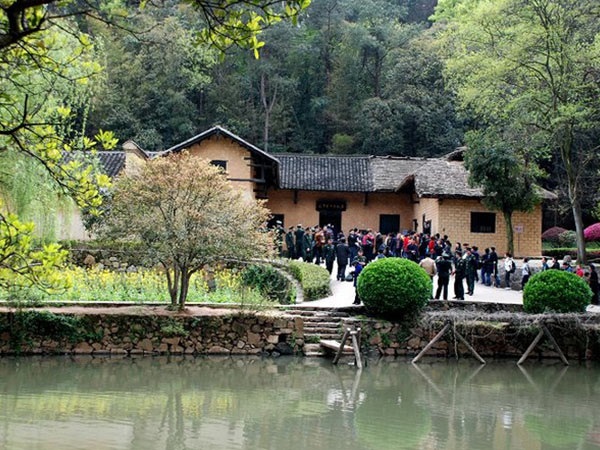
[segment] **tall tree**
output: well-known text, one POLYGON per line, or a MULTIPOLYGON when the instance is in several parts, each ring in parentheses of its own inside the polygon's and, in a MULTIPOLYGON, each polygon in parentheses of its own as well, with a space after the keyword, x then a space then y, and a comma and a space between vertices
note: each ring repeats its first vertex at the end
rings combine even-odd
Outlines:
POLYGON ((165 269, 172 307, 184 308, 188 292, 190 277, 204 266, 230 258, 246 260, 268 256, 273 244, 272 236, 260 229, 268 219, 269 212, 260 202, 245 198, 242 192, 233 188, 220 169, 199 158, 185 152, 149 161, 139 172, 121 177, 116 182, 110 210, 106 219, 104 232, 109 238, 130 239, 143 244, 150 258, 161 262, 165 269))
POLYGON ((474 116, 479 128, 491 128, 518 133, 533 152, 541 151, 557 154, 563 164, 569 199, 575 224, 579 261, 585 261, 581 199, 585 192, 581 180, 587 164, 597 150, 597 142, 593 138, 599 126, 600 108, 600 29, 598 2, 593 0, 440 0, 435 17, 441 26, 441 39, 447 54, 447 74, 459 97, 462 107, 474 116))
POLYGON ((479 187, 483 190, 484 197, 483 202, 489 209, 501 211, 505 222, 507 236, 507 247, 510 253, 514 256, 514 246, 512 216, 515 211, 531 211, 540 200, 535 186, 535 182, 538 170, 534 163, 527 160, 526 151, 512 147, 510 136, 486 135, 482 133, 471 133, 467 135, 468 148, 465 159, 465 164, 469 171, 469 183, 479 187))

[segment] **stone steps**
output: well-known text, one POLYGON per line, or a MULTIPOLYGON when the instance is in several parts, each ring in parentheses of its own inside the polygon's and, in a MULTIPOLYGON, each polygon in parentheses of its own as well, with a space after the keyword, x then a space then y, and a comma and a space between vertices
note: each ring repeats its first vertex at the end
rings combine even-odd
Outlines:
POLYGON ((342 324, 344 320, 349 318, 352 314, 334 309, 314 308, 295 308, 289 313, 303 318, 304 336, 305 343, 303 350, 305 356, 310 357, 321 357, 332 353, 325 350, 318 342, 321 340, 329 340, 340 341, 342 336, 342 324))

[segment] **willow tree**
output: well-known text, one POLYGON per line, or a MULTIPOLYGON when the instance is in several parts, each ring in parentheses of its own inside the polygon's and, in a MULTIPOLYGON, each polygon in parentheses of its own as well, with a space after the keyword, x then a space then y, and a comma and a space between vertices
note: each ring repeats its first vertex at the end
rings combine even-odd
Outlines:
POLYGON ((263 228, 269 216, 269 212, 261 202, 246 198, 243 192, 234 188, 221 170, 202 159, 184 152, 148 161, 138 172, 122 176, 115 184, 110 208, 102 232, 108 237, 141 243, 149 259, 160 262, 164 266, 172 307, 184 308, 191 276, 205 266, 227 259, 245 260, 270 256, 274 239, 263 228))
POLYGON ((594 137, 599 128, 600 100, 600 25, 597 0, 440 0, 434 16, 441 30, 440 39, 446 58, 446 73, 452 87, 456 91, 462 107, 472 118, 478 129, 491 129, 498 135, 509 131, 529 146, 528 150, 534 154, 557 155, 562 165, 577 236, 578 260, 585 261, 581 199, 589 193, 590 186, 584 186, 581 180, 587 165, 593 158, 598 145, 594 137))
MULTIPOLYGON (((74 199, 78 206, 95 215, 101 211, 102 189, 109 185, 107 177, 94 171, 94 166, 83 159, 64 155, 74 150, 89 151, 96 147, 110 148, 117 144, 111 133, 99 132, 95 140, 85 134, 85 111, 90 104, 69 101, 86 91, 92 92, 92 80, 103 70, 95 56, 93 37, 81 30, 90 28, 87 19, 98 19, 124 28, 131 24, 123 15, 127 10, 120 0, 114 2, 62 0, 7 0, 0 3, 0 152, 11 152, 32 160, 47 172, 53 182, 74 199), (79 130, 74 133, 73 124, 77 124, 79 130)), ((196 31, 196 36, 223 50, 236 44, 253 50, 256 56, 263 44, 259 38, 263 28, 282 20, 296 21, 298 14, 309 5, 310 0, 290 0, 274 4, 266 0, 193 0, 185 1, 194 7, 204 26, 196 31)), ((61 265, 65 255, 54 246, 36 252, 31 246, 33 224, 23 222, 3 204, 0 208, 0 285, 9 284, 14 276, 30 284, 45 285, 37 268, 61 265), (35 271, 38 276, 28 276, 35 271)), ((139 7, 148 7, 152 2, 141 2, 139 7)))

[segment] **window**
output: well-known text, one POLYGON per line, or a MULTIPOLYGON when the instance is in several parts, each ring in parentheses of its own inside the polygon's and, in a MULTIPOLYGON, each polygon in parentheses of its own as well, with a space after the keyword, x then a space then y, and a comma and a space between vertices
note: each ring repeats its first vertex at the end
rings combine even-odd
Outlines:
POLYGON ((226 171, 227 169, 227 161, 225 160, 214 160, 210 161, 211 166, 212 165, 223 169, 223 171, 226 171))
POLYGON ((496 223, 496 213, 471 212, 471 224, 470 228, 472 233, 495 233, 496 223))
POLYGON ((386 214, 381 214, 379 222, 379 232, 382 234, 395 233, 399 232, 400 226, 400 215, 386 214))

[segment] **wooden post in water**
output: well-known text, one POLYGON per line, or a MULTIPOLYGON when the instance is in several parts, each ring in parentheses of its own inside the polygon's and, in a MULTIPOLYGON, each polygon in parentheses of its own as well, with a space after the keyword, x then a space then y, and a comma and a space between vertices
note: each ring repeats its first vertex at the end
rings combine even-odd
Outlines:
POLYGON ((540 330, 538 334, 522 356, 517 363, 518 366, 523 363, 538 344, 544 335, 545 334, 559 355, 562 361, 565 365, 569 365, 568 361, 551 333, 543 322, 539 324, 540 330))
MULTIPOLYGON (((445 324, 441 331, 434 337, 412 361, 413 364, 417 363, 422 357, 438 340, 442 338, 445 333, 450 329, 452 323, 449 319, 445 324)), ((485 360, 480 356, 474 348, 459 332, 455 330, 454 333, 456 337, 460 340, 475 357, 479 361, 483 364, 486 364, 485 360)))

